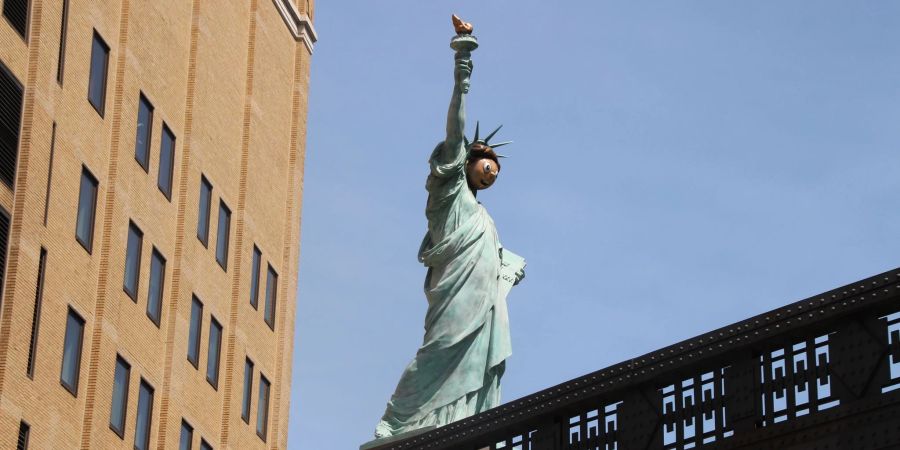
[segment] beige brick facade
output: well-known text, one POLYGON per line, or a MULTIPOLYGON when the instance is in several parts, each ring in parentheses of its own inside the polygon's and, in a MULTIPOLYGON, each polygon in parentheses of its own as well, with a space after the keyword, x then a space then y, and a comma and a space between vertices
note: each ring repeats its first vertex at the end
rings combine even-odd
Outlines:
POLYGON ((309 66, 315 34, 311 25, 313 0, 29 0, 26 37, 0 18, 0 61, 24 87, 17 170, 13 190, 0 183, 0 205, 11 217, 7 264, 0 314, 0 449, 14 449, 22 421, 30 425, 29 449, 134 448, 140 380, 154 388, 149 448, 178 448, 183 419, 194 428, 192 448, 200 448, 201 438, 217 449, 286 448, 305 145, 309 66), (72 307, 85 321, 77 395, 60 384, 67 313, 72 307), (92 249, 88 252, 75 238, 80 178, 84 166, 99 180, 92 249), (102 117, 87 99, 94 32, 109 46, 105 107, 102 117), (131 365, 123 437, 109 427, 117 354, 131 365), (136 302, 123 289, 129 222, 133 222, 144 232, 136 302), (160 325, 156 325, 146 313, 153 248, 166 258, 160 325), (154 105, 147 172, 134 158, 140 94, 154 105), (157 186, 163 123, 175 136, 171 200, 157 186), (31 345, 41 247, 47 255, 33 378, 26 376, 31 345), (187 360, 192 295, 204 303, 198 368, 187 360), (217 387, 206 380, 210 323, 213 316, 223 327, 217 387), (220 200, 231 210, 228 259, 225 270, 215 261, 220 200), (208 246, 197 238, 201 175, 212 184, 208 246), (274 329, 263 319, 268 266, 278 274, 274 329), (256 435, 261 375, 271 382, 265 438, 256 435), (253 246, 261 251, 258 309, 249 304, 253 246), (254 363, 249 424, 242 419, 245 359, 254 363), (67 13, 62 83, 57 81, 64 3, 67 13))

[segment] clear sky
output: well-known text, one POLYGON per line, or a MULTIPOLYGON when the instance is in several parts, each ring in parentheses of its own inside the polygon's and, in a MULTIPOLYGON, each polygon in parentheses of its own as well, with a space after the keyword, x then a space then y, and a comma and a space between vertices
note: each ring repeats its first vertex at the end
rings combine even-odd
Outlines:
POLYGON ((453 77, 450 14, 455 11, 474 24, 479 43, 468 101, 469 137, 480 119, 483 129, 505 124, 497 138, 514 140, 495 186, 478 196, 495 220, 504 246, 528 259, 527 276, 508 298, 514 350, 502 383, 505 402, 736 321, 900 265, 900 1, 603 1, 597 0, 321 1, 314 22, 320 38, 313 55, 289 437, 291 450, 353 449, 370 438, 401 373, 421 343, 426 302, 421 288, 426 270, 415 259, 425 228, 427 157, 443 134, 453 77))

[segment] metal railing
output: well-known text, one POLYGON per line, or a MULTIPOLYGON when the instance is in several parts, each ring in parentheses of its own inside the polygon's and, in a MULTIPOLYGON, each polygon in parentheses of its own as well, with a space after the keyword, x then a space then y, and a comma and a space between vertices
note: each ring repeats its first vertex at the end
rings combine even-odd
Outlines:
POLYGON ((896 269, 748 319, 592 373, 508 403, 472 417, 403 440, 391 442, 375 449, 550 450, 576 449, 607 450, 655 449, 868 449, 900 447, 900 269, 896 269))

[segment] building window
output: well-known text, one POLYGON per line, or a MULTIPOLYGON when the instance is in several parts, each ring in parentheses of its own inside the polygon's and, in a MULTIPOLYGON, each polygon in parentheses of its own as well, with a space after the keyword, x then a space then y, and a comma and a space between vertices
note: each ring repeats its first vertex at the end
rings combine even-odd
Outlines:
POLYGON ((77 396, 83 340, 83 334, 85 322, 83 318, 79 315, 69 306, 68 312, 65 333, 60 377, 61 383, 72 395, 77 396))
POLYGON ((191 450, 192 446, 193 436, 193 427, 189 424, 183 419, 181 423, 181 428, 179 444, 179 450, 191 450))
POLYGON ((270 389, 270 384, 266 377, 260 374, 260 380, 258 404, 257 419, 257 435, 265 442, 266 440, 268 416, 268 408, 270 389))
POLYGON ((213 448, 206 440, 202 439, 201 438, 200 450, 213 450, 213 448))
POLYGON ((31 334, 28 358, 27 363, 26 374, 29 378, 33 379, 35 367, 35 361, 40 323, 44 285, 46 270, 47 249, 41 247, 40 251, 37 282, 34 307, 33 312, 31 334))
POLYGON ((216 259, 220 266, 225 270, 227 270, 227 263, 229 246, 230 224, 231 211, 223 201, 220 201, 220 206, 218 220, 216 252, 216 259))
POLYGON ((197 226, 197 236, 201 243, 206 247, 208 246, 209 224, 212 188, 211 183, 201 174, 201 180, 199 198, 198 223, 197 226))
POLYGON ((109 47, 95 30, 93 37, 93 41, 91 55, 91 60, 89 77, 88 98, 89 101, 102 118, 104 116, 109 52, 109 47))
POLYGON ((216 389, 218 388, 219 365, 220 359, 220 351, 222 332, 222 327, 215 318, 211 318, 208 348, 207 372, 206 377, 208 382, 216 389))
POLYGON ((54 160, 57 125, 56 122, 53 122, 51 132, 51 141, 48 168, 43 215, 43 225, 47 227, 47 222, 49 207, 50 194, 51 190, 54 160))
POLYGON ((17 161, 20 132, 23 95, 23 87, 8 68, 0 62, 0 180, 12 190, 14 183, 14 179, 17 161))
POLYGON ((190 320, 189 337, 187 357, 188 361, 196 368, 198 368, 200 345, 200 340, 202 324, 203 309, 203 305, 196 296, 192 296, 191 315, 190 320))
POLYGON ((10 215, 0 206, 0 304, 2 304, 2 299, 3 291, 2 293, 3 281, 5 277, 7 258, 9 232, 10 230, 10 215))
POLYGON ((145 450, 149 449, 151 429, 151 422, 153 405, 154 389, 146 381, 142 379, 140 384, 135 432, 134 450, 145 450))
POLYGON ((29 2, 28 0, 3 0, 2 14, 9 22, 12 27, 24 38, 26 37, 29 2))
POLYGON ((252 265, 250 274, 251 278, 250 283, 250 304, 254 309, 258 309, 259 281, 261 258, 261 252, 255 244, 253 247, 252 261, 252 265))
POLYGON ((171 200, 175 144, 175 136, 164 122, 162 130, 162 135, 160 151, 160 159, 158 175, 158 186, 161 192, 165 195, 167 199, 171 200))
POLYGON ((67 24, 69 0, 63 0, 62 4, 62 8, 60 32, 60 37, 58 57, 57 78, 57 82, 62 86, 63 81, 65 54, 67 35, 67 24))
POLYGON ((129 222, 126 252, 123 289, 135 302, 137 299, 142 249, 143 232, 133 222, 129 222))
POLYGON ((131 367, 121 356, 117 355, 113 383, 112 400, 109 426, 119 437, 124 439, 124 435, 127 412, 127 408, 129 388, 130 372, 131 367))
POLYGON ((163 290, 165 279, 166 260, 158 250, 154 247, 151 259, 151 267, 147 306, 147 315, 158 328, 160 324, 162 306, 163 290))
POLYGON ((90 253, 92 252, 92 244, 94 228, 98 185, 97 179, 88 171, 86 167, 82 167, 77 215, 76 220, 76 238, 81 245, 90 253))
POLYGON ((139 99, 138 112, 136 128, 135 154, 135 158, 146 173, 149 169, 149 165, 150 143, 152 132, 153 113, 154 107, 144 95, 140 92, 139 99))
POLYGON ((242 406, 242 414, 241 416, 244 421, 249 424, 250 413, 252 392, 253 379, 254 363, 248 357, 245 361, 245 375, 243 395, 242 406))
POLYGON ((264 314, 264 320, 273 331, 275 327, 275 321, 277 293, 277 282, 278 276, 270 264, 268 265, 264 314))
POLYGON ((18 434, 16 450, 27 450, 29 442, 30 434, 30 425, 24 421, 20 421, 20 424, 18 434))

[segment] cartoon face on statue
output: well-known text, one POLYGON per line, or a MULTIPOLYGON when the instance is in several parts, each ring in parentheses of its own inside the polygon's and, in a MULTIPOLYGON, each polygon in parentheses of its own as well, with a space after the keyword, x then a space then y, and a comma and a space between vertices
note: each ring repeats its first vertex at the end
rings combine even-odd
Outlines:
POLYGON ((499 172, 499 165, 493 160, 489 158, 481 158, 479 159, 470 159, 467 164, 467 178, 469 186, 472 190, 481 190, 486 189, 494 183, 499 172))
POLYGON ((495 182, 500 170, 500 166, 498 158, 491 148, 480 143, 475 143, 470 147, 466 170, 466 174, 468 185, 473 191, 487 189, 495 182))

